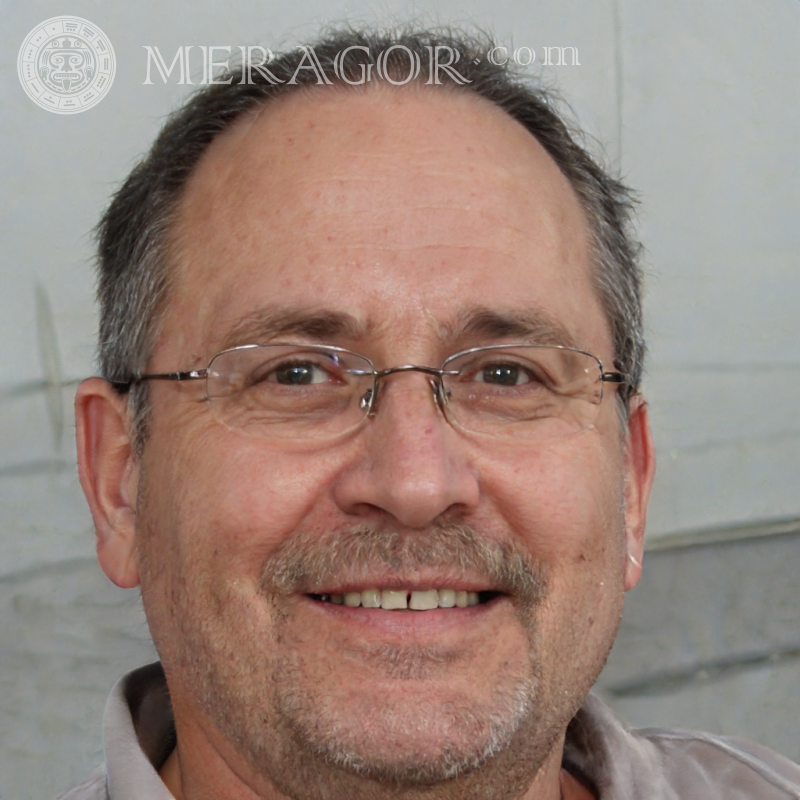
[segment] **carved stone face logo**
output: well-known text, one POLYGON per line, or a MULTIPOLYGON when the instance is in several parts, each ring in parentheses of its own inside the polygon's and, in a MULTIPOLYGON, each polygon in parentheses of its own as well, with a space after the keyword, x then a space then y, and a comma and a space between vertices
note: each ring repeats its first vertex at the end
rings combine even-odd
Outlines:
POLYGON ((43 83, 53 91, 68 94, 76 94, 88 85, 96 71, 94 55, 81 39, 74 37, 56 37, 46 44, 38 53, 38 71, 43 83))
POLYGON ((18 69, 20 80, 25 91, 39 106, 55 113, 66 114, 79 113, 97 104, 111 88, 115 72, 115 55, 109 40, 97 26, 87 20, 76 17, 56 17, 46 21, 32 30, 26 38, 19 52, 18 69))

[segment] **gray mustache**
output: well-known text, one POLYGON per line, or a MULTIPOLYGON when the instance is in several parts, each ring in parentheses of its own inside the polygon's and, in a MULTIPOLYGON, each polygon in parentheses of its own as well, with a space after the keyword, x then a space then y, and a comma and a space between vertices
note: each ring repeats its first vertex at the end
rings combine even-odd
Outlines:
POLYGON ((303 532, 292 537, 279 546, 265 564, 262 574, 262 588, 267 593, 292 594, 344 577, 353 580, 387 570, 402 576, 412 575, 424 567, 444 570, 448 573, 482 579, 495 591, 514 596, 524 605, 540 602, 546 591, 546 568, 527 552, 506 542, 499 542, 478 532, 466 524, 439 524, 420 530, 397 530, 366 524, 356 526, 314 534, 303 532))

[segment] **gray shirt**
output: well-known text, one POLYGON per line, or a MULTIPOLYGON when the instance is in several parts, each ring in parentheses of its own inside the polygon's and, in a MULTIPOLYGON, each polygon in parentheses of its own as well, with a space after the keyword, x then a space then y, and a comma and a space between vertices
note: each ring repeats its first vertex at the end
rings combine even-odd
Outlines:
MULTIPOLYGON (((655 728, 631 732, 598 698, 590 695, 568 727, 563 765, 593 791, 598 800, 796 800, 800 800, 800 767, 769 749, 747 741, 695 731, 655 728)), ((61 796, 58 800, 175 800, 157 774, 175 745, 175 733, 168 691, 161 664, 155 663, 127 674, 114 685, 104 715, 104 745, 106 762, 85 781, 61 796)))

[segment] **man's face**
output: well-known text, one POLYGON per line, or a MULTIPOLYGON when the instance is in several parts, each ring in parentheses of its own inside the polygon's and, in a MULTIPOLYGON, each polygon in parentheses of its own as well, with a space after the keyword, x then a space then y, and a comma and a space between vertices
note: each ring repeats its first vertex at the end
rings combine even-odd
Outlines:
MULTIPOLYGON (((411 371, 384 380, 376 414, 350 435, 326 442, 272 441, 216 422, 199 383, 152 385, 152 426, 140 468, 137 552, 146 612, 168 676, 181 743, 207 741, 249 780, 278 786, 287 795, 360 796, 356 774, 416 789, 461 772, 471 781, 488 798, 525 785, 555 746, 605 660, 621 614, 626 558, 625 485, 630 467, 611 390, 593 428, 546 442, 502 440, 460 433, 439 412, 425 374, 411 371), (473 607, 416 611, 353 608, 322 601, 318 596, 371 589, 485 591, 492 600, 473 607), (514 568, 524 580, 513 590, 502 579, 514 568), (493 572, 485 563, 499 552, 506 561, 493 572)), ((189 182, 173 234, 175 281, 150 372, 204 367, 216 352, 232 345, 273 341, 334 344, 364 354, 380 369, 408 363, 435 366, 457 350, 526 339, 522 332, 486 324, 487 313, 508 318, 543 317, 578 346, 613 364, 610 329, 592 286, 586 223, 568 183, 538 143, 510 118, 474 97, 424 90, 299 93, 239 122, 212 146, 189 182)))

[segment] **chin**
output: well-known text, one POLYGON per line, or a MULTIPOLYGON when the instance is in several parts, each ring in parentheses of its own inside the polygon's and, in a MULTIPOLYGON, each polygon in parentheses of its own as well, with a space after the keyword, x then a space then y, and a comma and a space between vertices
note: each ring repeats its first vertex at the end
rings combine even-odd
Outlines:
POLYGON ((499 752, 508 747, 530 714, 535 692, 531 679, 508 680, 507 676, 486 699, 479 701, 467 694, 449 691, 444 687, 416 686, 404 687, 402 692, 380 691, 357 700, 299 703, 295 697, 279 711, 300 746, 325 763, 366 777, 399 785, 428 784, 451 779, 478 769, 499 752))

